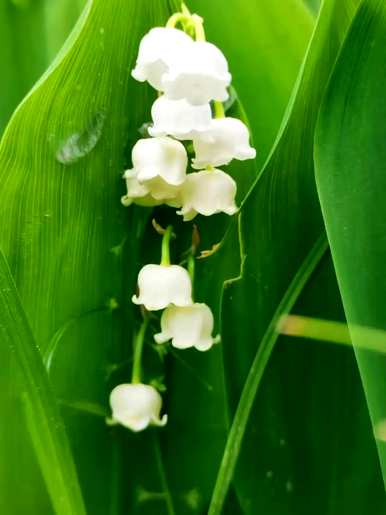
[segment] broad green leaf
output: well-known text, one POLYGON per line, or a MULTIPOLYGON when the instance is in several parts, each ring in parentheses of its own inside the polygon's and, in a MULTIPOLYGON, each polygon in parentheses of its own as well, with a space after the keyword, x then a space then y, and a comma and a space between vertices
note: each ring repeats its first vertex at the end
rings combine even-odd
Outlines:
POLYGON ((0 32, 1 36, 0 57, 4 70, 0 86, 0 131, 2 132, 12 113, 24 96, 32 87, 34 83, 45 70, 72 29, 86 0, 0 0, 0 32))
MULTIPOLYGON (((128 432, 108 428, 103 418, 71 407, 82 402, 101 405, 106 409, 109 389, 120 379, 111 375, 112 367, 130 353, 130 340, 133 329, 127 312, 137 270, 136 248, 140 234, 134 222, 128 224, 127 211, 119 204, 124 186, 121 177, 125 162, 126 146, 129 139, 138 137, 137 128, 149 118, 150 102, 154 94, 144 85, 135 83, 129 76, 141 37, 151 26, 163 24, 177 4, 156 1, 142 2, 119 0, 114 3, 97 0, 88 3, 81 20, 54 64, 19 107, 7 128, 0 145, 1 241, 37 342, 43 352, 50 347, 51 340, 61 332, 62 336, 51 361, 50 376, 57 395, 63 402, 63 412, 88 512, 105 514, 120 509, 129 503, 126 493, 134 471, 130 444, 125 451, 118 447, 125 442, 133 442, 128 432), (117 298, 120 308, 114 312, 104 308, 111 298, 117 298), (74 318, 78 322, 62 330, 74 318)), ((26 497, 31 485, 14 479, 5 512, 17 511, 11 500, 26 497)), ((46 502, 36 489, 33 508, 36 513, 46 513, 46 502)), ((20 453, 20 461, 28 460, 24 444, 20 453)), ((120 369, 126 381, 129 368, 127 364, 120 369)))
POLYGON ((0 59, 3 69, 0 91, 0 133, 2 132, 12 112, 22 98, 44 70, 47 63, 46 58, 47 49, 44 38, 38 37, 44 26, 44 0, 35 0, 31 2, 8 0, 0 0, 0 59))
POLYGON ((37 347, 19 298, 10 270, 2 253, 0 251, 0 353, 3 370, 1 377, 1 394, 2 420, 0 433, 1 465, 2 471, 0 505, 3 513, 20 513, 32 510, 37 513, 34 508, 37 482, 33 480, 32 474, 37 474, 36 458, 50 497, 51 505, 57 515, 85 515, 85 511, 69 443, 65 431, 40 353, 37 347), (30 482, 33 488, 25 498, 19 497, 12 484, 13 474, 18 475, 18 479, 30 482), (22 464, 20 450, 24 450, 25 440, 30 441, 37 457, 31 456, 31 462, 22 464))
POLYGON ((259 166, 263 164, 273 144, 275 138, 312 32, 314 18, 300 0, 269 0, 249 1, 229 0, 225 3, 221 0, 193 0, 188 4, 204 18, 209 39, 218 45, 224 52, 229 62, 234 84, 246 111, 254 137, 257 150, 257 162, 259 166))
POLYGON ((384 268, 386 256, 386 210, 383 196, 386 188, 386 173, 385 130, 386 108, 384 97, 386 86, 386 6, 383 0, 365 0, 358 12, 335 67, 322 107, 316 134, 316 166, 318 189, 337 275, 353 343, 358 345, 356 353, 374 426, 384 478, 386 479, 386 441, 385 432, 386 408, 386 357, 360 349, 363 337, 359 325, 385 331, 386 325, 385 307, 386 291, 386 278, 384 268))
MULTIPOLYGON (((283 339, 265 372, 263 384, 259 381, 274 345, 264 347, 278 307, 299 269, 324 230, 313 177, 313 133, 320 102, 330 73, 344 36, 355 12, 356 2, 328 2, 324 4, 284 121, 275 146, 243 207, 240 242, 242 258, 241 279, 226 283, 223 302, 223 332, 224 350, 228 363, 226 374, 232 412, 237 408, 225 449, 210 509, 211 514, 220 514, 234 471, 234 482, 243 511, 247 513, 298 513, 307 508, 314 513, 332 513, 337 504, 333 481, 338 473, 338 458, 327 458, 337 449, 336 442, 326 433, 320 435, 316 432, 326 423, 322 412, 307 415, 311 402, 322 404, 328 392, 319 371, 320 354, 302 347, 284 350, 283 339), (296 380, 308 367, 319 380, 312 384, 313 397, 301 397, 303 379, 296 380), (290 415, 295 409, 294 403, 303 405, 303 419, 290 415), (319 485, 323 477, 332 478, 322 490, 319 485), (286 398, 293 402, 289 406, 283 405, 284 391, 288 392, 286 398), (238 457, 238 444, 244 436, 242 451, 238 457), (307 435, 303 437, 303 445, 298 445, 298 440, 305 430, 307 435), (258 389, 259 393, 255 405, 251 401, 258 389), (240 345, 243 351, 235 351, 240 345), (331 495, 325 495, 326 488, 331 495)), ((336 407, 331 426, 341 428, 337 433, 342 439, 347 422, 338 406, 347 403, 347 394, 340 384, 343 379, 337 371, 331 383, 332 399, 336 407)), ((351 485, 339 501, 339 505, 362 514, 364 491, 358 494, 354 475, 351 485)), ((325 293, 325 305, 318 310, 332 309, 336 317, 341 316, 338 298, 329 299, 325 293)), ((350 375, 344 379, 355 385, 358 379, 351 357, 350 375)), ((374 452, 369 451, 370 475, 374 475, 374 452)), ((362 470, 362 453, 357 454, 356 470, 362 470)), ((375 503, 380 505, 379 476, 375 483, 378 492, 375 503)), ((336 362, 336 353, 327 354, 327 363, 336 362)), ((364 403, 359 390, 357 402, 364 403)), ((368 486, 366 500, 373 490, 368 486)), ((361 407, 362 416, 366 417, 366 411, 361 407)), ((229 253, 235 245, 231 242, 229 253)))
POLYGON ((304 0, 304 3, 309 7, 312 12, 316 14, 320 8, 321 0, 304 0))

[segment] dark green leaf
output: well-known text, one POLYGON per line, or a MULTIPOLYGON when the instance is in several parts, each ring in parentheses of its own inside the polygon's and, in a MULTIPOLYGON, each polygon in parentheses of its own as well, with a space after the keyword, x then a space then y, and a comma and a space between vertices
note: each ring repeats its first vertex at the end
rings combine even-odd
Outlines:
POLYGON ((382 330, 386 329, 385 303, 386 299, 386 277, 385 273, 386 251, 386 210, 383 196, 386 189, 386 158, 385 135, 386 105, 385 101, 386 79, 386 6, 383 0, 365 0, 359 10, 338 60, 322 107, 316 134, 316 166, 318 187, 331 248, 346 314, 354 344, 358 344, 357 357, 375 430, 383 473, 386 479, 386 440, 385 431, 386 409, 386 360, 383 355, 361 350, 363 334, 355 326, 359 325, 382 330))

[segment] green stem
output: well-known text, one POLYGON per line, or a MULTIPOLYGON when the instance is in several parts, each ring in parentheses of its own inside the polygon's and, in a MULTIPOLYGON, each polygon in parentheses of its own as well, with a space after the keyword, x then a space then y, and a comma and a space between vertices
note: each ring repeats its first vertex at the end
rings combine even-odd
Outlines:
POLYGON ((194 26, 195 33, 195 37, 196 41, 206 41, 205 31, 203 25, 203 19, 199 16, 195 14, 191 15, 191 20, 194 26))
POLYGON ((192 290, 192 298, 194 298, 194 287, 195 267, 195 259, 193 255, 189 255, 188 260, 188 265, 187 267, 189 275, 191 280, 192 290))
POLYGON ((183 1, 181 4, 181 13, 187 16, 187 17, 191 17, 191 14, 189 10, 183 1))
POLYGON ((144 342, 145 335, 149 320, 149 317, 146 317, 143 321, 141 326, 135 338, 134 345, 134 352, 132 372, 132 379, 131 381, 133 384, 141 382, 142 369, 141 365, 142 359, 142 354, 144 342))
POLYGON ((165 266, 169 266, 170 264, 170 241, 172 234, 173 226, 169 225, 166 230, 163 236, 162 242, 161 253, 161 265, 165 266))
POLYGON ((166 28, 175 28, 178 23, 180 23, 184 26, 186 24, 190 22, 190 17, 183 13, 174 13, 168 20, 166 24, 166 28))
POLYGON ((223 103, 220 101, 213 101, 215 118, 224 118, 225 116, 225 112, 223 103))
POLYGON ((165 469, 161 453, 160 445, 159 440, 157 435, 153 434, 153 439, 155 455, 158 468, 163 489, 164 496, 166 503, 167 511, 168 515, 176 515, 174 507, 173 500, 168 484, 166 476, 165 469))

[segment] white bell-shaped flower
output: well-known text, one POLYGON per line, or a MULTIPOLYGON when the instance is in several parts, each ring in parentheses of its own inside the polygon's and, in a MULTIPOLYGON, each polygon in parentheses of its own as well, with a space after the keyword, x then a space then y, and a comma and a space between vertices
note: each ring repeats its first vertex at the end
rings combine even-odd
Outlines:
POLYGON ((183 216, 185 221, 191 220, 199 213, 205 216, 209 216, 221 212, 232 215, 238 210, 235 204, 235 199, 237 188, 236 182, 227 174, 222 171, 217 169, 212 169, 188 174, 185 182, 181 188, 180 196, 182 207, 177 213, 183 216))
MULTIPOLYGON (((171 138, 167 137, 139 139, 134 146, 132 152, 132 160, 137 179, 139 184, 147 188, 148 192, 155 201, 162 201, 175 200, 179 193, 180 185, 185 181, 187 164, 188 160, 186 151, 182 143, 171 138)), ((178 202, 172 205, 179 205, 178 202)))
POLYGON ((167 414, 160 418, 160 414, 162 406, 162 400, 161 396, 155 388, 149 385, 138 383, 136 384, 120 384, 113 389, 110 395, 110 404, 112 411, 112 418, 109 422, 113 424, 120 424, 136 432, 146 429, 149 425, 164 426, 167 421, 167 414))
POLYGON ((138 176, 137 172, 133 169, 129 169, 124 172, 123 177, 126 180, 127 194, 121 198, 121 201, 124 206, 128 206, 134 203, 143 206, 147 207, 154 206, 161 204, 161 201, 157 200, 151 196, 150 192, 148 187, 143 184, 140 184, 138 180, 138 176))
POLYGON ((148 81, 151 86, 158 90, 162 90, 162 79, 164 75, 169 69, 174 61, 185 54, 188 48, 194 41, 182 31, 174 28, 157 27, 152 29, 142 38, 139 49, 136 65, 132 73, 133 78, 141 82, 148 81))
POLYGON ((249 131, 245 124, 240 120, 235 118, 228 117, 213 119, 209 130, 196 135, 193 141, 195 153, 195 157, 192 161, 192 168, 201 169, 209 165, 216 166, 226 165, 233 159, 243 160, 256 158, 256 150, 249 145, 249 131))
POLYGON ((192 291, 191 280, 187 270, 180 266, 176 265, 164 265, 148 264, 141 269, 138 276, 138 282, 139 296, 134 295, 132 298, 133 303, 140 305, 144 305, 147 310, 154 311, 166 308, 168 305, 173 304, 177 306, 187 306, 192 304, 192 291))
POLYGON ((184 99, 178 100, 171 100, 163 95, 156 100, 153 105, 151 111, 154 126, 149 128, 149 134, 153 136, 161 136, 170 135, 181 140, 192 140, 196 134, 209 129, 212 117, 210 105, 206 104, 196 106, 191 104, 184 99))
POLYGON ((203 303, 194 303, 193 305, 185 307, 170 306, 165 309, 161 318, 161 332, 154 335, 155 341, 161 343, 171 340, 171 344, 176 348, 183 349, 194 347, 198 350, 203 351, 210 349, 214 343, 218 342, 218 337, 214 338, 212 335, 214 323, 213 315, 209 307, 203 303))
POLYGON ((213 100, 223 101, 227 100, 228 96, 227 88, 231 81, 231 76, 228 70, 228 66, 227 61, 222 52, 214 45, 210 43, 201 41, 197 41, 192 43, 180 53, 169 69, 162 77, 162 89, 167 97, 174 100, 185 99, 190 103, 194 105, 200 105, 205 104, 213 100))

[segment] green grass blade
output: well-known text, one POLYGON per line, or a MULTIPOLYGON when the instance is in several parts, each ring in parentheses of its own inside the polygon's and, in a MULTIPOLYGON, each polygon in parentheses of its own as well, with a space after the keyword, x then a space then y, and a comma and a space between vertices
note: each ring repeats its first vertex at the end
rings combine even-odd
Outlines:
MULTIPOLYGON (((332 253, 348 322, 354 345, 358 342, 357 357, 374 426, 386 418, 385 376, 386 370, 384 357, 360 349, 361 333, 355 329, 355 325, 366 326, 385 331, 386 327, 385 305, 386 299, 386 278, 385 271, 386 249, 386 205, 384 199, 386 188, 386 173, 385 130, 386 108, 384 97, 386 86, 386 6, 383 0, 364 0, 348 35, 338 60, 322 107, 317 129, 315 154, 318 188, 332 253)), ((383 473, 386 479, 386 446, 384 441, 378 439, 378 446, 383 473)))
POLYGON ((280 318, 290 312, 311 275, 315 270, 328 248, 326 238, 322 236, 299 269, 278 307, 261 341, 244 385, 228 436, 212 497, 208 515, 219 515, 223 512, 223 508, 230 484, 232 480, 236 464, 240 451, 242 442, 258 388, 262 378, 276 342, 280 334, 277 329, 280 318))
MULTIPOLYGON (((6 356, 11 355, 15 360, 18 372, 16 376, 19 380, 14 386, 14 390, 20 397, 25 417, 24 424, 27 425, 47 489, 49 493, 52 505, 57 515, 85 515, 85 510, 76 471, 72 457, 70 446, 60 414, 37 346, 31 331, 10 271, 3 255, 0 251, 0 330, 2 363, 6 362, 6 356)), ((2 453, 2 461, 6 457, 2 453)))

